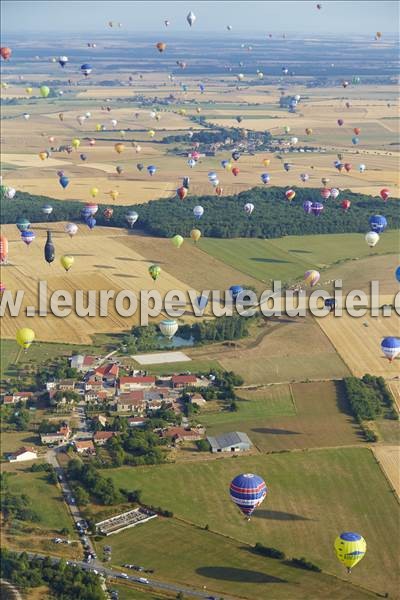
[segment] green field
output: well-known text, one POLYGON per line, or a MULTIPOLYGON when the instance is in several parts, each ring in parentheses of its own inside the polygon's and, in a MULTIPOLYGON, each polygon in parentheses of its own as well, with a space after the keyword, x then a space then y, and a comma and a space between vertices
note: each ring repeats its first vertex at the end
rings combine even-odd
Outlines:
POLYGON ((226 411, 214 412, 209 412, 197 415, 197 419, 208 428, 212 426, 213 430, 217 429, 221 426, 228 428, 239 428, 248 421, 259 421, 270 417, 289 416, 297 414, 292 398, 289 386, 284 384, 280 386, 275 386, 256 391, 238 390, 239 399, 237 401, 238 410, 235 412, 226 411))
MULTIPOLYGON (((212 369, 220 368, 218 362, 214 360, 209 360, 195 359, 191 361, 161 364, 157 365, 139 365, 133 361, 135 368, 145 368, 149 374, 159 375, 167 375, 177 373, 188 372, 200 374, 201 373, 207 373, 212 369)), ((186 353, 185 348, 183 351, 186 353)))
POLYGON ((41 472, 35 473, 27 471, 27 465, 16 468, 15 474, 9 478, 10 491, 15 493, 26 494, 32 502, 32 508, 38 514, 40 521, 34 524, 42 530, 58 531, 64 527, 73 532, 73 524, 65 503, 63 502, 61 493, 59 487, 46 481, 46 473, 41 472))
MULTIPOLYGON (((353 570, 352 581, 375 590, 398 593, 397 566, 400 535, 399 505, 370 450, 365 448, 342 448, 246 457, 242 456, 208 461, 194 465, 185 463, 144 468, 121 468, 107 473, 120 487, 142 490, 143 501, 174 511, 175 516, 201 526, 208 524, 211 530, 251 544, 259 541, 278 548, 290 555, 305 556, 331 573, 343 576, 343 568, 336 562, 332 546, 335 536, 342 530, 353 530, 364 534, 368 544, 368 557, 353 570), (229 498, 228 490, 230 480, 239 472, 256 472, 265 479, 269 488, 269 494, 264 504, 249 523, 243 519, 229 498)), ((164 561, 165 569, 174 559, 170 553, 184 551, 182 544, 192 544, 192 550, 187 549, 184 562, 190 559, 199 542, 190 535, 179 543, 162 542, 160 531, 156 535, 158 546, 162 549, 168 546, 169 552, 155 553, 150 527, 157 527, 153 524, 119 534, 112 542, 125 547, 113 557, 128 558, 127 552, 143 557, 143 565, 160 569, 159 561, 164 561), (146 540, 149 554, 143 554, 146 540)), ((212 546, 207 559, 218 565, 218 553, 212 546)), ((322 593, 318 595, 309 594, 308 598, 333 597, 322 593)), ((242 563, 248 565, 247 557, 242 563)), ((185 568, 179 564, 176 569, 185 568)))
POLYGON ((236 413, 205 414, 198 417, 199 421, 207 426, 207 435, 215 435, 236 430, 246 432, 258 450, 265 452, 303 449, 316 447, 352 445, 362 443, 359 428, 347 411, 340 382, 315 382, 294 384, 290 395, 285 385, 272 387, 272 393, 275 401, 274 410, 262 409, 264 401, 250 401, 246 403, 238 403, 239 409, 236 413), (289 412, 279 412, 279 395, 282 395, 283 405, 282 410, 289 408, 289 412))
POLYGON ((150 590, 145 590, 137 589, 131 586, 125 585, 119 583, 117 584, 113 582, 109 585, 109 589, 116 590, 119 592, 119 600, 163 600, 167 599, 175 598, 175 594, 173 595, 161 595, 157 593, 150 590))
POLYGON ((282 238, 266 240, 241 238, 228 240, 205 238, 201 244, 201 249, 218 259, 253 277, 265 282, 273 280, 290 281, 301 278, 306 270, 316 268, 324 268, 340 261, 380 254, 392 253, 396 252, 399 244, 399 235, 397 231, 391 230, 382 235, 378 246, 372 250, 366 245, 362 234, 341 234, 298 236, 289 236, 282 238))
POLYGON ((155 570, 154 577, 200 588, 205 586, 209 594, 230 594, 251 600, 273 598, 277 600, 298 600, 324 597, 345 600, 352 600, 370 597, 370 594, 336 578, 323 574, 316 574, 294 568, 281 561, 261 557, 253 553, 250 548, 242 543, 172 519, 158 519, 109 537, 106 541, 112 546, 112 561, 114 565, 120 565, 126 562, 133 562, 155 570))

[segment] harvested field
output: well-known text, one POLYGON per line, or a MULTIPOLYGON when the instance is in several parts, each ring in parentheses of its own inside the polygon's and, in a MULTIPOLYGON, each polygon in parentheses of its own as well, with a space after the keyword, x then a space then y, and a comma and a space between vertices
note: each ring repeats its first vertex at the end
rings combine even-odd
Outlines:
POLYGON ((377 445, 373 447, 373 451, 383 471, 393 487, 400 501, 400 450, 399 445, 395 446, 377 445))

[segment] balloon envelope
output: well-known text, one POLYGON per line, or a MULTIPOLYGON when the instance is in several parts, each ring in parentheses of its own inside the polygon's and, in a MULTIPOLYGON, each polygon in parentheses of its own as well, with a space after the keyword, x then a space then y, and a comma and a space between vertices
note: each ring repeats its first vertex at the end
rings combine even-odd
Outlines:
POLYGON ((381 343, 381 348, 384 354, 389 360, 391 362, 399 355, 400 351, 400 337, 384 337, 381 343))
POLYGON ((334 547, 336 555, 339 561, 346 566, 349 572, 364 556, 366 551, 366 543, 364 539, 360 534, 353 532, 342 532, 336 539, 334 543, 334 547))
POLYGON ((387 225, 387 221, 385 217, 381 215, 372 215, 369 220, 370 230, 375 232, 379 234, 380 233, 381 233, 386 229, 387 225))
POLYGON ((178 330, 178 324, 176 320, 172 319, 167 319, 162 321, 161 321, 159 325, 159 328, 162 334, 170 339, 173 337, 178 330))
POLYGON ((267 494, 267 486, 262 478, 254 474, 248 473, 244 474, 240 474, 233 479, 230 485, 230 496, 232 500, 244 514, 250 517, 256 508, 261 505, 267 494))
POLYGON ((27 350, 30 346, 34 340, 35 336, 35 334, 33 330, 29 328, 21 328, 17 330, 16 335, 16 340, 19 345, 25 350, 27 350))
POLYGON ((304 282, 312 287, 313 287, 317 284, 320 279, 320 274, 318 271, 314 270, 310 270, 305 272, 304 277, 304 282))
POLYGON ((61 264, 66 271, 70 271, 69 270, 72 266, 74 262, 74 257, 69 255, 62 255, 60 259, 61 264))

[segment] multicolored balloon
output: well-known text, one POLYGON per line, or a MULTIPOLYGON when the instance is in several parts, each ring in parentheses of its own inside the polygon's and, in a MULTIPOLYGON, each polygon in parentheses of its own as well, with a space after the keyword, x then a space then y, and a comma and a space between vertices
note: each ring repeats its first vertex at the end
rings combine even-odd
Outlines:
POLYGON ((399 355, 400 351, 400 337, 395 337, 389 336, 382 339, 381 346, 382 351, 386 357, 391 362, 399 355))
POLYGON ((233 502, 238 506, 242 513, 246 515, 249 519, 257 507, 259 507, 264 500, 267 494, 267 486, 262 478, 252 473, 245 473, 237 476, 233 479, 230 485, 230 496, 233 502))
POLYGON ((346 566, 348 573, 350 573, 352 568, 362 560, 366 552, 366 543, 364 538, 360 534, 353 532, 342 532, 336 539, 334 543, 334 547, 337 558, 340 562, 346 566))

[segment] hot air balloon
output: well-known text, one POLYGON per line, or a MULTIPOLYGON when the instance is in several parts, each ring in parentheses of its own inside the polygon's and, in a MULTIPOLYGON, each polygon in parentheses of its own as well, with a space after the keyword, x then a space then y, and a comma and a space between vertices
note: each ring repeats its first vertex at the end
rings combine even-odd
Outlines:
POLYGON ((192 27, 192 26, 196 20, 196 18, 195 14, 191 11, 190 11, 187 16, 186 19, 190 27, 192 27))
POLYGON ((248 473, 244 474, 241 474, 235 477, 230 484, 230 495, 232 500, 239 508, 243 514, 250 518, 256 508, 259 507, 264 500, 267 494, 267 486, 262 478, 254 474, 248 473))
POLYGON ((64 228, 64 230, 71 238, 76 234, 78 230, 78 226, 74 223, 67 223, 64 228))
POLYGON ((172 319, 168 319, 161 321, 159 324, 159 328, 162 334, 166 337, 170 339, 172 339, 172 338, 178 330, 178 324, 176 320, 172 319))
POLYGON ((352 143, 353 145, 357 145, 359 142, 359 138, 355 136, 353 137, 352 138, 352 143))
POLYGON ((116 170, 118 174, 119 175, 123 173, 123 169, 122 167, 118 165, 117 167, 116 165, 116 170))
POLYGON ((90 139, 89 141, 89 145, 93 147, 94 145, 95 147, 96 141, 95 139, 94 139, 90 139))
POLYGON ((285 171, 289 172, 291 168, 292 165, 289 163, 286 162, 283 164, 285 171))
POLYGON ((349 173, 350 172, 352 168, 352 164, 350 163, 346 163, 345 162, 344 167, 347 173, 349 173))
POLYGON ((289 201, 292 201, 295 197, 296 196, 296 192, 294 190, 290 189, 285 192, 286 199, 289 201))
POLYGON ((177 193, 178 197, 182 200, 184 200, 188 193, 188 189, 183 186, 182 186, 177 189, 177 193))
POLYGON ((312 211, 312 204, 314 204, 310 201, 305 201, 303 204, 303 208, 306 213, 306 214, 310 214, 312 211))
POLYGON ((141 163, 137 163, 137 165, 136 166, 139 171, 142 171, 144 167, 145 166, 141 163))
POLYGON ((164 19, 164 23, 167 28, 170 24, 170 21, 166 19, 165 21, 164 19))
POLYGON ((28 219, 24 218, 19 218, 16 224, 16 225, 18 229, 20 232, 25 231, 29 229, 31 224, 30 223, 28 219))
POLYGON ((196 219, 200 219, 204 213, 204 208, 200 205, 198 205, 193 208, 193 212, 194 216, 196 219))
POLYGON ((76 150, 80 147, 81 143, 80 139, 78 138, 74 138, 71 143, 72 147, 76 150))
POLYGON ((243 81, 244 79, 244 74, 240 73, 237 76, 238 81, 243 81))
POLYGON ((385 201, 389 198, 390 194, 390 190, 387 188, 383 188, 380 192, 380 194, 381 198, 385 201))
POLYGON ((40 152, 39 155, 40 159, 43 161, 49 156, 48 153, 43 151, 44 152, 40 152))
POLYGON ((124 144, 120 143, 116 143, 114 146, 115 151, 119 154, 120 154, 124 151, 125 147, 124 144))
POLYGON ((367 243, 371 248, 375 246, 378 242, 380 238, 380 237, 378 233, 374 231, 371 231, 366 234, 365 239, 367 243))
POLYGON ((354 134, 358 136, 360 134, 361 130, 361 129, 357 127, 353 129, 353 132, 356 133, 354 134))
POLYGON ((320 274, 318 271, 314 270, 310 270, 305 272, 304 277, 304 282, 312 287, 316 286, 320 279, 320 274))
POLYGON ((306 127, 305 132, 307 135, 312 135, 313 131, 311 128, 307 128, 306 127))
POLYGON ((217 179, 218 177, 216 172, 210 171, 208 174, 208 179, 211 181, 217 179))
POLYGON ((190 168, 194 168, 192 167, 196 166, 196 160, 193 158, 189 158, 187 162, 187 163, 190 168))
POLYGON ((85 210, 89 216, 90 215, 93 216, 97 213, 98 209, 98 205, 95 203, 86 203, 85 206, 85 210))
POLYGON ((231 171, 232 173, 235 177, 238 176, 238 175, 240 172, 239 168, 235 167, 231 169, 233 170, 231 171))
POLYGON ((80 158, 82 161, 86 161, 87 159, 87 155, 85 153, 81 153, 83 154, 80 154, 80 158))
POLYGON ((250 216, 254 210, 254 204, 250 203, 246 203, 244 206, 244 212, 250 216))
POLYGON ((323 199, 325 200, 329 199, 329 198, 331 194, 331 190, 328 188, 324 188, 320 190, 320 194, 323 199))
POLYGON ((154 137, 156 132, 153 130, 149 130, 148 133, 148 135, 152 138, 154 137))
POLYGON ((149 165, 147 168, 147 170, 150 176, 152 176, 156 173, 157 169, 154 165, 149 165))
POLYGON ((138 213, 135 211, 128 211, 125 218, 130 227, 131 228, 132 228, 134 224, 135 224, 139 217, 138 213))
POLYGON ((64 68, 68 61, 69 60, 67 56, 60 56, 58 59, 58 64, 59 62, 60 66, 64 68))
POLYGON ((263 183, 264 184, 268 184, 270 181, 270 175, 267 173, 262 173, 261 176, 260 176, 263 183))
POLYGON ((341 208, 346 212, 348 211, 351 205, 351 201, 347 199, 344 199, 341 203, 341 208))
POLYGON ((47 234, 47 239, 44 248, 44 256, 47 263, 50 264, 54 261, 55 257, 55 248, 52 239, 51 233, 48 229, 47 234))
MULTIPOLYGON (((398 282, 400 283, 400 266, 398 266, 395 272, 395 276, 398 282)), ((0 240, 0 262, 2 262, 1 259, 1 237, 0 240)))
POLYGON ((166 43, 162 42, 158 42, 156 45, 157 50, 161 53, 164 52, 167 46, 166 43))
POLYGON ((305 182, 308 181, 309 177, 309 175, 305 173, 301 173, 303 174, 300 174, 300 177, 301 181, 305 182))
POLYGON ((110 122, 112 127, 115 128, 116 128, 118 121, 116 119, 112 119, 110 122))
POLYGON ((69 185, 69 181, 68 177, 64 176, 62 176, 59 178, 59 182, 60 184, 63 188, 64 189, 69 185))
POLYGON ((386 337, 382 339, 381 345, 381 349, 384 354, 389 360, 391 362, 399 355, 400 351, 400 337, 395 337, 389 336, 391 337, 386 337))
POLYGON ((86 77, 92 72, 92 67, 90 64, 86 63, 85 63, 81 65, 80 69, 82 74, 86 77))
POLYGON ((358 167, 358 169, 360 173, 364 173, 366 169, 366 165, 364 164, 360 164, 358 167))
POLYGON ((41 86, 39 90, 40 94, 43 98, 47 98, 49 96, 50 90, 48 86, 41 86))
POLYGON ((174 247, 179 248, 180 248, 184 241, 184 238, 180 235, 176 235, 171 238, 171 241, 174 247))
POLYGON ((369 220, 370 230, 379 234, 383 232, 386 229, 387 225, 387 221, 385 217, 381 215, 374 215, 369 218, 369 220))
POLYGON ((319 216, 324 209, 324 205, 321 203, 317 202, 313 202, 312 205, 311 209, 312 213, 316 216, 319 216))
POLYGON ((332 188, 330 191, 330 195, 333 200, 336 200, 338 197, 340 193, 339 189, 335 188, 332 188))
POLYGON ((96 224, 96 220, 93 216, 89 216, 85 221, 90 230, 94 229, 94 228, 96 224))
POLYGON ((190 236, 192 240, 196 243, 197 243, 201 236, 201 231, 198 229, 192 229, 190 233, 190 236))
POLYGON ((112 208, 105 208, 103 212, 104 219, 108 222, 112 218, 113 212, 114 212, 112 208))
POLYGON ((0 264, 7 264, 8 258, 8 240, 5 236, 1 235, 0 238, 0 264))
POLYGON ((337 122, 339 126, 342 126, 344 124, 344 120, 342 119, 338 119, 337 122))
POLYGON ((148 270, 149 274, 155 282, 161 273, 161 267, 160 267, 157 265, 151 265, 148 270))
POLYGON ((23 117, 25 120, 29 120, 30 118, 30 114, 28 113, 23 113, 23 117))
POLYGON ((36 236, 35 233, 31 230, 26 229, 28 230, 23 230, 21 233, 21 239, 25 244, 29 246, 35 239, 36 236))
POLYGON ((223 192, 223 188, 221 186, 217 186, 215 189, 216 195, 218 196, 222 196, 223 192))
POLYGON ((64 255, 60 257, 60 262, 64 269, 68 272, 72 266, 74 262, 74 257, 69 255, 64 255))
POLYGON ((53 211, 53 207, 51 205, 47 204, 46 204, 42 207, 41 211, 42 209, 43 214, 47 216, 48 217, 53 211))
POLYGON ((348 81, 344 80, 342 82, 342 87, 344 87, 344 88, 348 87, 349 83, 348 81))
POLYGON ((366 543, 364 538, 360 534, 352 532, 342 532, 336 539, 334 543, 334 547, 336 555, 339 561, 346 566, 348 573, 350 573, 352 568, 362 560, 366 552, 366 543))
POLYGON ((64 115, 63 113, 59 113, 59 120, 62 121, 64 120, 64 115))
POLYGON ((116 201, 119 195, 119 191, 115 190, 111 190, 111 191, 107 193, 109 194, 113 201, 116 201))
POLYGON ((232 156, 233 160, 238 161, 241 155, 239 151, 235 150, 232 152, 232 156))
POLYGON ((292 143, 290 144, 296 145, 298 142, 298 138, 296 137, 291 137, 290 142, 292 143))
POLYGON ((93 186, 90 190, 90 195, 94 198, 98 195, 99 191, 98 188, 94 187, 93 186))
POLYGON ((5 60, 9 60, 12 54, 12 50, 8 47, 1 47, 0 50, 0 54, 4 61, 5 60))
POLYGON ((346 108, 350 108, 351 107, 351 103, 347 101, 345 104, 346 108))
POLYGON ((229 290, 233 299, 235 300, 244 290, 244 288, 240 285, 234 285, 230 287, 229 290))
POLYGON ((35 338, 35 334, 33 330, 29 328, 21 328, 17 330, 16 335, 16 340, 19 345, 26 351, 30 346, 34 340, 35 338))
POLYGON ((266 158, 264 158, 262 162, 263 166, 268 167, 270 164, 270 159, 266 158))
POLYGON ((14 197, 16 193, 16 189, 11 187, 7 187, 7 188, 5 191, 5 195, 7 199, 12 200, 14 197))
POLYGON ((239 124, 240 123, 243 121, 243 117, 239 115, 240 116, 236 116, 236 120, 239 124))

